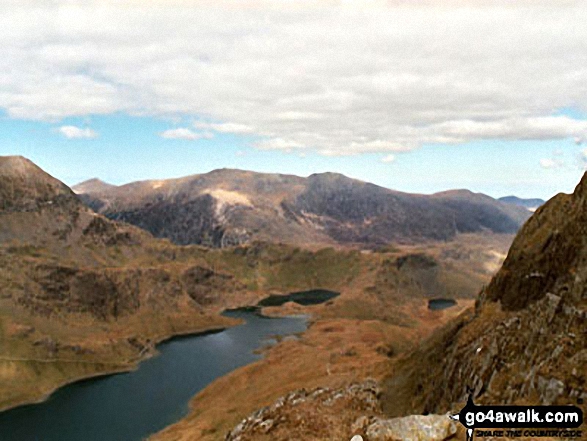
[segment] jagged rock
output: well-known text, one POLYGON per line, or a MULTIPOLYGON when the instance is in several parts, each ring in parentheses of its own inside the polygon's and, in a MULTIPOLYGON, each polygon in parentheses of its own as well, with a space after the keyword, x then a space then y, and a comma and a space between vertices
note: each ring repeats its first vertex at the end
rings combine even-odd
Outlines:
POLYGON ((565 384, 561 381, 557 379, 553 378, 547 379, 538 375, 538 384, 537 388, 540 394, 541 402, 545 405, 549 405, 555 402, 558 397, 565 391, 565 384))
POLYGON ((370 423, 370 418, 364 415, 360 417, 352 424, 351 429, 352 433, 363 433, 367 427, 370 423))
POLYGON ((446 415, 412 415, 412 416, 390 419, 377 419, 366 429, 367 441, 442 441, 450 438, 456 433, 457 429, 456 424, 446 415))
POLYGON ((310 391, 303 389, 291 392, 285 396, 278 399, 271 405, 258 410, 238 424, 226 437, 226 441, 251 441, 259 439, 276 440, 305 439, 350 439, 353 434, 364 434, 364 430, 370 422, 372 417, 380 414, 378 397, 380 392, 378 384, 372 380, 368 380, 362 383, 357 383, 338 389, 320 388, 310 391))

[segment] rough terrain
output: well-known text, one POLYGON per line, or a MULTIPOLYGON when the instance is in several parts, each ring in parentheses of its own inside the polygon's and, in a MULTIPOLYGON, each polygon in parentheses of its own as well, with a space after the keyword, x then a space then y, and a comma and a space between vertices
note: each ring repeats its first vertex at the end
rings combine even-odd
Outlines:
MULTIPOLYGON (((225 308, 250 305, 269 295, 315 288, 326 288, 341 292, 341 296, 312 312, 334 324, 354 319, 360 328, 376 327, 385 335, 390 328, 396 343, 412 333, 417 337, 426 333, 429 327, 419 327, 427 316, 426 299, 436 295, 449 296, 463 302, 471 298, 498 265, 510 239, 508 235, 463 235, 451 242, 431 242, 417 245, 389 246, 372 251, 330 248, 309 250, 286 245, 252 242, 242 246, 214 249, 192 246, 181 247, 153 237, 147 232, 128 224, 112 221, 88 209, 69 188, 23 157, 2 157, 0 164, 0 409, 44 398, 57 387, 77 379, 134 368, 141 359, 153 353, 156 342, 171 336, 231 325, 230 321, 218 315, 225 308)), ((339 337, 350 344, 354 334, 344 331, 339 337)), ((348 357, 359 364, 361 358, 348 357)))

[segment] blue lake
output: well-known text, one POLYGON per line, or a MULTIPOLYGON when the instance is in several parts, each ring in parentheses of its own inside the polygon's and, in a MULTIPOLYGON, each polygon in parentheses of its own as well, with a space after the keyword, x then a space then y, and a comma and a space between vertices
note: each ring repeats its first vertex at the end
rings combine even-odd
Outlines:
POLYGON ((227 316, 245 319, 246 323, 218 333, 175 338, 158 346, 159 355, 143 362, 136 371, 79 382, 59 389, 46 402, 21 407, 0 413, 0 441, 139 441, 177 421, 187 414, 189 399, 217 378, 262 357, 255 350, 272 342, 272 336, 283 336, 302 332, 307 328, 306 317, 267 318, 250 311, 237 310, 225 312, 227 316))

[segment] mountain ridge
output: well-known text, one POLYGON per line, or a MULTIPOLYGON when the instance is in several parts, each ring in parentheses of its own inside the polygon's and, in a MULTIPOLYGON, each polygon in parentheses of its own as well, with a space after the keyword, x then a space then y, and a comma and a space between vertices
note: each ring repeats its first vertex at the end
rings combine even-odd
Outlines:
POLYGON ((542 199, 538 198, 520 198, 511 194, 510 196, 501 197, 497 199, 505 203, 521 206, 524 207, 530 210, 530 211, 534 211, 546 202, 542 199))
POLYGON ((298 245, 320 244, 356 245, 372 248, 394 242, 415 243, 431 240, 450 240, 460 233, 489 231, 495 233, 514 233, 529 216, 527 210, 497 201, 489 196, 464 190, 451 191, 428 195, 405 193, 347 177, 338 173, 316 173, 305 178, 293 175, 260 173, 235 169, 220 169, 207 173, 166 180, 151 180, 134 182, 112 188, 101 188, 78 196, 95 211, 112 219, 125 221, 145 229, 157 237, 167 238, 178 244, 200 244, 218 247, 241 244, 257 239, 283 242, 298 245))

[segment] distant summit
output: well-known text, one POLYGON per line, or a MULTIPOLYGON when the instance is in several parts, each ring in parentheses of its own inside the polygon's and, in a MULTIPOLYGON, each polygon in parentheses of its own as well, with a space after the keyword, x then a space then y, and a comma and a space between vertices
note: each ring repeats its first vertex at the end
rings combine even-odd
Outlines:
POLYGON ((498 200, 505 203, 520 206, 526 208, 531 211, 535 211, 538 207, 542 206, 545 202, 544 200, 537 198, 524 199, 512 195, 500 198, 498 200))
POLYGON ((109 184, 97 178, 94 178, 84 181, 73 186, 72 189, 76 194, 91 193, 98 193, 109 190, 117 186, 109 184))

